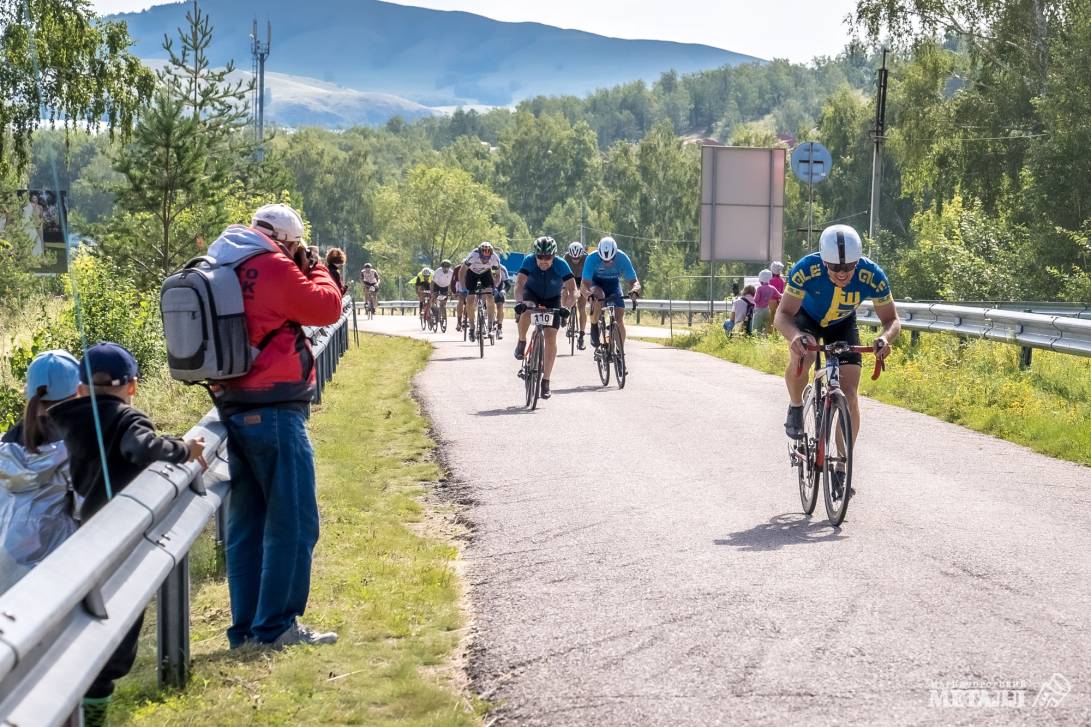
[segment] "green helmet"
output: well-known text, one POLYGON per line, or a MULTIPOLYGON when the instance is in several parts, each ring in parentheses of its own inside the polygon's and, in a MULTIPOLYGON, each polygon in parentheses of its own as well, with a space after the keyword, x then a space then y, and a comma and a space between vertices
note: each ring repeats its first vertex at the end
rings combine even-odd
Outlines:
POLYGON ((533 249, 534 254, 539 255, 555 255, 557 251, 557 245, 554 239, 548 236, 543 236, 536 239, 533 249))

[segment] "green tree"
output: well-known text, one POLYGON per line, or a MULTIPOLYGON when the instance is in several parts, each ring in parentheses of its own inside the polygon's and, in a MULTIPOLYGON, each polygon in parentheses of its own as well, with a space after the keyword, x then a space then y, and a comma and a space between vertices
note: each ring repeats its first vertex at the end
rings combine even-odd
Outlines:
POLYGON ((152 94, 154 76, 128 50, 131 43, 124 23, 99 21, 87 0, 0 0, 0 174, 12 168, 22 171, 29 162, 31 137, 43 119, 60 120, 68 132, 80 125, 95 126, 104 122, 112 134, 116 130, 128 133, 140 108, 152 94))

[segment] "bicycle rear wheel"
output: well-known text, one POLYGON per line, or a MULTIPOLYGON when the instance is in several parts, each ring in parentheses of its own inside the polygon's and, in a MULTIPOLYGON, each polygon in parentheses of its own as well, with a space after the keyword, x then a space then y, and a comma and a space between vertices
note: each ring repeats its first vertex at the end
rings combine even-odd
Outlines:
POLYGON ((828 395, 828 415, 824 426, 825 450, 825 460, 823 470, 823 481, 825 496, 825 505, 829 522, 834 526, 839 526, 844 520, 851 495, 852 471, 852 424, 848 406, 843 394, 837 391, 831 391, 828 395), (839 476, 836 472, 844 472, 843 479, 839 476))
POLYGON ((611 327, 611 333, 610 338, 614 368, 619 389, 623 389, 626 383, 627 373, 625 358, 624 347, 619 328, 615 322, 611 327))
POLYGON ((610 359, 610 349, 609 345, 604 345, 601 340, 599 345, 596 349, 594 355, 598 369, 599 376, 603 386, 609 386, 611 364, 610 359))
POLYGON ((815 458, 818 444, 816 406, 816 397, 813 385, 808 385, 804 393, 803 417, 804 425, 804 438, 795 444, 797 455, 796 463, 801 503, 805 514, 810 515, 815 511, 820 481, 815 466, 815 458))

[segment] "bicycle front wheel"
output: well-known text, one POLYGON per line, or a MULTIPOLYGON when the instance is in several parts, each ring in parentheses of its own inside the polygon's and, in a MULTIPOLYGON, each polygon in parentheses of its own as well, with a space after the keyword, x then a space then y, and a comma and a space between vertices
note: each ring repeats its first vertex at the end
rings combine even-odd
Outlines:
POLYGON ((616 322, 611 328, 611 333, 610 338, 613 361, 617 384, 619 389, 623 389, 625 386, 627 374, 624 349, 624 345, 616 322))
POLYGON ((574 356, 576 351, 577 338, 578 334, 578 310, 576 306, 572 306, 569 311, 567 330, 567 334, 570 344, 570 355, 574 356))
POLYGON ((811 515, 814 511, 818 500, 819 478, 815 466, 815 459, 818 443, 815 392, 813 385, 808 385, 804 393, 803 417, 804 425, 804 438, 795 444, 797 455, 796 463, 800 497, 804 514, 811 515))
POLYGON ((611 365, 609 353, 610 349, 606 344, 604 346, 600 340, 600 345, 596 347, 594 355, 598 369, 599 376, 603 386, 608 386, 610 378, 610 367, 611 365))
POLYGON ((541 390, 541 383, 544 372, 544 334, 538 330, 532 338, 531 367, 530 383, 532 396, 530 406, 532 410, 536 409, 541 390))
POLYGON ((847 402, 843 394, 838 391, 831 391, 828 395, 828 403, 827 414, 824 428, 825 456, 823 471, 823 482, 827 515, 831 525, 838 526, 842 523, 845 517, 852 490, 852 422, 847 402))

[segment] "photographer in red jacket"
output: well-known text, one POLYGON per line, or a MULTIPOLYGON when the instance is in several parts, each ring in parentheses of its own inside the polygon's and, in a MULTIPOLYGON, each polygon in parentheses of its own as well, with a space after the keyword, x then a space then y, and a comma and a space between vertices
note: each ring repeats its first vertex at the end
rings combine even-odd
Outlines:
POLYGON ((222 264, 245 259, 236 269, 242 286, 250 343, 258 352, 249 374, 223 383, 217 394, 217 405, 228 432, 228 451, 232 487, 228 506, 227 565, 233 624, 227 631, 231 648, 254 642, 280 648, 298 643, 323 644, 335 642, 336 633, 318 633, 297 621, 305 609, 309 594, 312 553, 319 534, 313 451, 305 426, 315 388, 315 358, 301 326, 321 326, 336 323, 342 312, 342 293, 324 265, 303 244, 304 227, 300 216, 288 205, 274 204, 257 209, 250 227, 233 226, 211 245, 208 253, 222 264))

